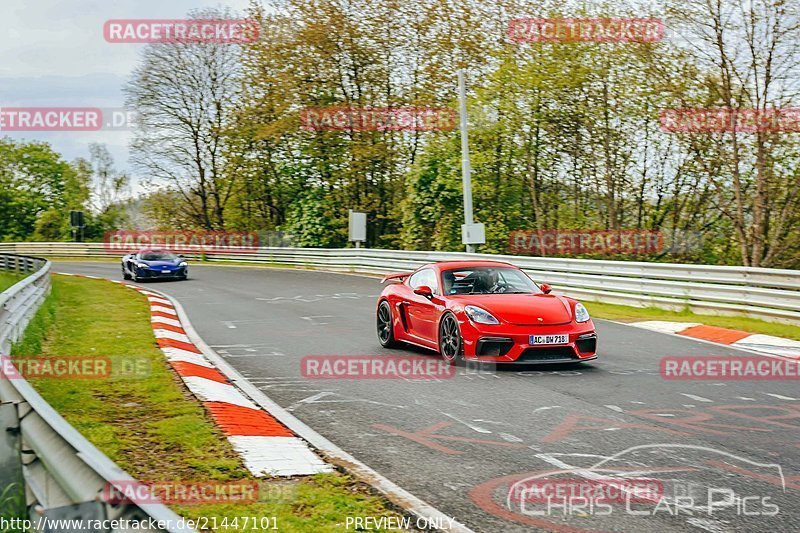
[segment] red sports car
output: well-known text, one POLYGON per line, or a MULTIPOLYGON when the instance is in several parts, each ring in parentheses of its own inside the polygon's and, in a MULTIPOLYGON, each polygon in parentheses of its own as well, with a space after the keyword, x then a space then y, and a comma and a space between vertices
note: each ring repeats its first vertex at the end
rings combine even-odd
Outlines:
POLYGON ((552 294, 549 286, 545 284, 538 286, 520 269, 510 264, 491 261, 453 261, 427 264, 410 273, 398 273, 385 276, 383 282, 392 282, 383 289, 377 305, 377 331, 379 340, 384 347, 391 347, 400 341, 436 350, 447 362, 454 363, 459 359, 497 363, 570 363, 595 359, 597 338, 594 325, 585 307, 574 299, 552 294))

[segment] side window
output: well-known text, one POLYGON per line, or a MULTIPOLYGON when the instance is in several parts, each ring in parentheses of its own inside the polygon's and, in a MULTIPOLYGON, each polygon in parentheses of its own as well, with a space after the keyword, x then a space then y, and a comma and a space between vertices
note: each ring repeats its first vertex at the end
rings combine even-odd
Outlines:
POLYGON ((438 281, 435 272, 431 269, 425 269, 417 272, 409 278, 409 285, 413 290, 423 285, 430 287, 434 293, 438 294, 438 281))
POLYGON ((436 273, 434 270, 428 270, 428 277, 426 278, 427 284, 432 290, 433 294, 440 294, 439 289, 439 285, 436 273))
POLYGON ((424 277, 427 270, 421 270, 412 275, 409 280, 409 285, 412 289, 416 289, 420 286, 425 285, 424 277))

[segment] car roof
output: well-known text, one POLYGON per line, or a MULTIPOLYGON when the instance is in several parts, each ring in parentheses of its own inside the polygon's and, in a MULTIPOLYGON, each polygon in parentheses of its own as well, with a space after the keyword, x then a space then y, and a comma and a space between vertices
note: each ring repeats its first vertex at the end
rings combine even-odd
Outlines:
POLYGON ((518 269, 515 265, 506 262, 485 260, 464 260, 462 261, 445 261, 427 264, 422 267, 434 268, 441 271, 463 268, 480 267, 508 267, 518 269))

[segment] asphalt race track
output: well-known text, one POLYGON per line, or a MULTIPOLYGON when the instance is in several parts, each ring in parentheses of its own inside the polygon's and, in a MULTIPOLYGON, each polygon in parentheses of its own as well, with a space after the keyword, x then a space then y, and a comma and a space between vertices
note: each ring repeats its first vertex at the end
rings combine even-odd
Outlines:
MULTIPOLYGON (((420 349, 383 350, 376 339, 374 311, 381 286, 376 278, 306 271, 192 265, 189 281, 141 283, 177 297, 205 341, 270 397, 333 442, 385 476, 478 532, 547 530, 560 531, 800 531, 800 388, 797 381, 704 381, 664 380, 659 373, 660 358, 668 356, 748 355, 744 352, 596 319, 599 339, 599 360, 572 367, 492 369, 459 368, 454 378, 425 380, 379 379, 334 380, 306 379, 301 376, 301 359, 308 355, 363 355, 438 356, 420 349), (660 480, 665 498, 657 502, 627 498, 632 492, 623 490, 618 503, 607 508, 551 505, 508 496, 510 483, 551 472, 549 480, 590 480, 609 475, 660 480)), ((56 263, 53 270, 122 279, 118 265, 110 263, 56 263)))

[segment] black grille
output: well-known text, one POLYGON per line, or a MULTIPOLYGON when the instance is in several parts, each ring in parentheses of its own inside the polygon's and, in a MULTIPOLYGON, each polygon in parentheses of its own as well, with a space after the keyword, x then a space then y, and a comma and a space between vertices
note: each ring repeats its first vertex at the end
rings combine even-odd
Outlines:
POLYGON ((510 349, 514 346, 513 340, 504 338, 484 338, 478 340, 476 351, 478 356, 502 356, 507 354, 510 349))
POLYGON ((596 336, 597 335, 583 339, 578 339, 576 342, 577 349, 582 353, 591 353, 596 352, 597 340, 596 336))
POLYGON ((168 272, 163 272, 159 270, 144 270, 141 272, 145 275, 139 277, 157 278, 178 277, 184 275, 184 269, 182 268, 180 269, 172 270, 168 272))
POLYGON ((523 351, 519 358, 515 361, 522 362, 536 362, 553 361, 576 360, 578 359, 571 347, 562 346, 560 347, 528 348, 523 351))

